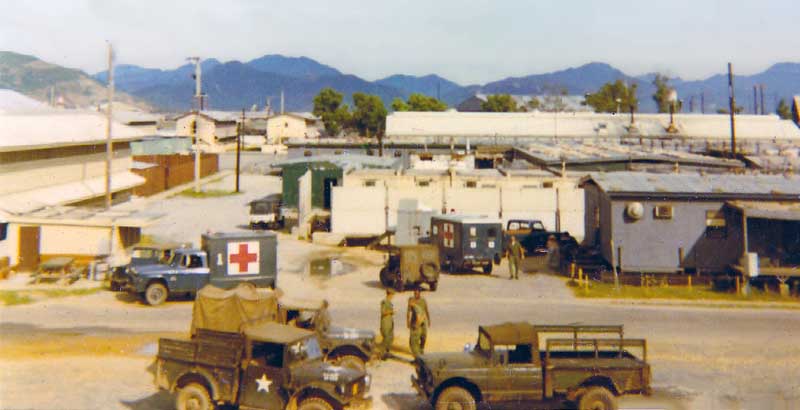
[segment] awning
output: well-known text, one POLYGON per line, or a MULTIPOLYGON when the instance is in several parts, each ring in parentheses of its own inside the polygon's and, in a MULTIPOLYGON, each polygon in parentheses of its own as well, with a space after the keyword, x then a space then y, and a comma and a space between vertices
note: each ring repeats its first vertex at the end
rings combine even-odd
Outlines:
POLYGON ((774 202, 742 201, 728 201, 727 205, 741 212, 748 218, 756 218, 777 220, 800 221, 800 203, 774 202))
MULTIPOLYGON (((0 209, 11 213, 20 214, 29 212, 51 206, 65 205, 105 195, 105 177, 101 176, 80 181, 57 185, 5 195, 0 200, 0 209)), ((128 171, 111 174, 111 191, 116 192, 129 189, 145 183, 145 179, 128 171)))

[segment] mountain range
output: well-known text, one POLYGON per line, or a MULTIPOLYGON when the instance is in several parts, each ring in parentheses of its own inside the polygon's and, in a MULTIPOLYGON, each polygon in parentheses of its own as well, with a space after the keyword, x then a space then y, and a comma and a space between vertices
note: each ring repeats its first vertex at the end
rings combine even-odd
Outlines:
MULTIPOLYGON (((224 62, 211 58, 201 62, 203 92, 208 95, 208 108, 222 110, 250 109, 254 105, 260 109, 269 103, 274 110, 279 110, 280 94, 284 93, 285 109, 289 111, 311 111, 313 98, 322 88, 331 87, 344 94, 347 103, 352 104, 351 96, 355 91, 379 95, 388 107, 394 98, 406 98, 414 92, 440 98, 452 107, 476 93, 488 94, 543 95, 555 88, 565 88, 570 95, 582 95, 596 91, 605 83, 618 80, 638 84, 639 112, 654 112, 657 108, 651 97, 655 90, 652 84, 655 73, 631 76, 606 63, 593 62, 577 67, 541 74, 507 78, 480 85, 461 85, 435 74, 420 76, 398 74, 374 81, 369 81, 306 57, 290 57, 279 55, 267 55, 246 62, 232 61, 224 62)), ((107 72, 100 72, 91 77, 82 72, 46 63, 33 57, 9 52, 0 52, 0 88, 11 88, 41 100, 47 100, 50 86, 55 85, 77 103, 93 103, 103 99, 102 85, 107 81, 107 72)), ((171 70, 155 69, 126 64, 115 65, 115 81, 118 99, 146 108, 177 112, 191 109, 194 91, 194 65, 187 64, 171 70)), ((761 73, 735 77, 735 90, 738 105, 743 106, 748 113, 752 112, 753 86, 763 84, 765 88, 765 106, 768 112, 774 112, 779 100, 800 94, 800 63, 777 63, 761 73)), ((702 99, 706 113, 728 106, 727 74, 717 74, 703 80, 670 79, 670 83, 683 101, 683 110, 700 112, 702 99)))

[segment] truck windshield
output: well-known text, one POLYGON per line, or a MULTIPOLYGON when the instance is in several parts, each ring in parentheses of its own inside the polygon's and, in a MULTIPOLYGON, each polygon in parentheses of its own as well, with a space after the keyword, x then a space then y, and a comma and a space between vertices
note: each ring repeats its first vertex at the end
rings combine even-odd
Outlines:
POLYGON ((475 349, 485 355, 487 355, 492 352, 491 351, 491 344, 489 340, 486 336, 486 335, 481 332, 479 335, 478 341, 475 349))
POLYGON ((291 361, 299 361, 319 359, 322 355, 318 340, 314 337, 308 338, 290 345, 289 349, 291 361))
POLYGON ((270 213, 271 209, 272 208, 271 203, 261 202, 263 203, 255 203, 251 204, 250 213, 250 214, 257 215, 261 215, 270 213))
POLYGON ((533 224, 533 229, 535 230, 539 230, 544 231, 545 229, 542 223, 538 221, 535 221, 533 224))

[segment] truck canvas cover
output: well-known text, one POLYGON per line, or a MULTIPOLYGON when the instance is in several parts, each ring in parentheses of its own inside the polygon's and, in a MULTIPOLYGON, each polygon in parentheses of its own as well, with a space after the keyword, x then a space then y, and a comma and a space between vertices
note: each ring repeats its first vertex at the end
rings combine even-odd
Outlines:
POLYGON ((191 333, 195 334, 198 328, 227 332, 240 332, 245 325, 265 321, 276 321, 280 290, 259 289, 247 284, 241 284, 235 288, 226 290, 210 285, 205 286, 198 292, 194 303, 191 333))

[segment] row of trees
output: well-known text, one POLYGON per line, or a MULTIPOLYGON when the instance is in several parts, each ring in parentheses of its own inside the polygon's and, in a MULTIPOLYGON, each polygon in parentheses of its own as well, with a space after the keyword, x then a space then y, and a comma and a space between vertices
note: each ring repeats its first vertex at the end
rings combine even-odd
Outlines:
POLYGON ((343 131, 354 130, 363 136, 368 136, 382 134, 385 129, 385 123, 387 111, 380 97, 376 95, 372 95, 358 92, 352 94, 353 110, 351 111, 348 105, 343 103, 343 95, 332 88, 323 88, 313 101, 314 105, 313 114, 321 119, 328 135, 335 136, 343 131))

